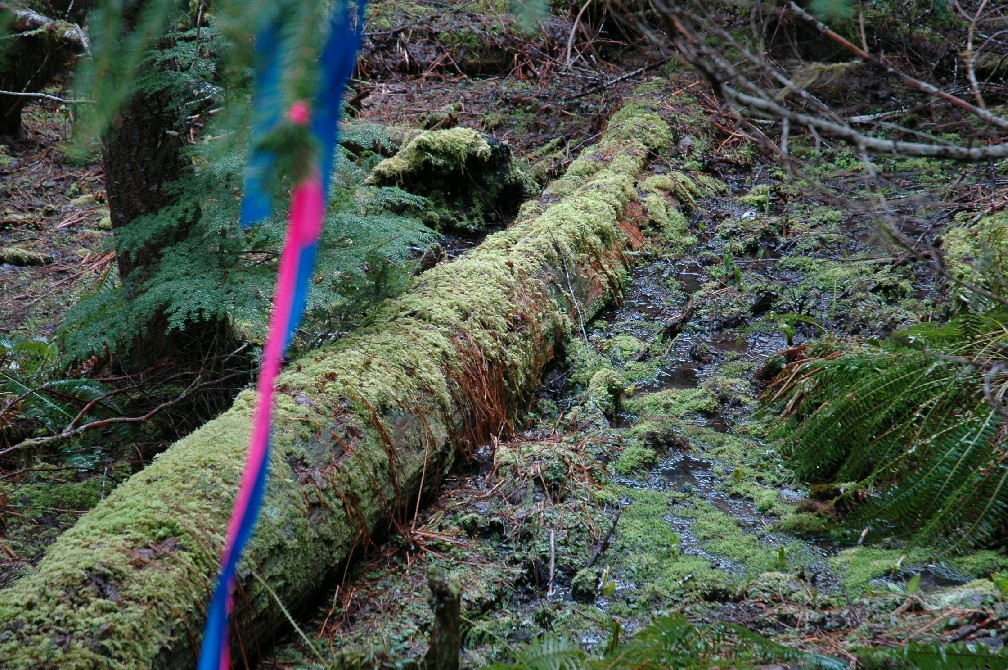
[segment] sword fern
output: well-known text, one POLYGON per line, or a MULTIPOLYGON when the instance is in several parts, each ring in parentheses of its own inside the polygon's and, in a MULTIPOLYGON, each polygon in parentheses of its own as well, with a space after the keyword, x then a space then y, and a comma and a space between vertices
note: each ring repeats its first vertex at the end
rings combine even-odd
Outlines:
POLYGON ((879 343, 862 345, 820 357, 804 357, 789 364, 767 391, 768 405, 785 419, 773 433, 799 476, 810 483, 854 483, 848 490, 870 495, 855 505, 850 520, 859 525, 888 525, 898 533, 956 548, 1005 542, 1008 505, 1008 415, 1004 403, 1008 380, 1008 312, 1002 308, 982 314, 964 314, 943 325, 920 324, 879 343))

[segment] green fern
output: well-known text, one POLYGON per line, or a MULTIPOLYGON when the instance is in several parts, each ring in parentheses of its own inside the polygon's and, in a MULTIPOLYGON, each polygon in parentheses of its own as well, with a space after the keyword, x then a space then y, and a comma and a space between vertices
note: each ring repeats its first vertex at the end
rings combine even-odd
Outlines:
POLYGON ((863 667, 869 670, 883 670, 899 668, 914 668, 921 670, 1008 670, 1008 654, 994 650, 979 644, 924 644, 914 643, 903 647, 892 649, 872 649, 854 650, 859 662, 857 667, 863 667))
POLYGON ((601 658, 591 659, 574 643, 551 638, 535 642, 518 654, 514 665, 498 664, 488 667, 494 670, 656 670, 672 668, 691 670, 726 668, 744 669, 784 663, 795 668, 824 668, 829 670, 847 668, 846 664, 829 658, 803 652, 776 643, 739 626, 728 624, 693 624, 680 615, 657 619, 624 644, 618 646, 601 658))
POLYGON ((978 544, 1004 542, 1008 503, 1008 473, 1004 397, 1008 379, 1000 366, 1008 349, 1008 333, 1003 326, 1008 312, 996 311, 981 315, 965 314, 944 325, 920 324, 876 345, 863 345, 824 357, 799 360, 786 367, 768 393, 769 406, 787 419, 773 433, 799 476, 810 483, 854 483, 852 489, 873 494, 854 509, 850 520, 859 527, 878 519, 909 535, 962 548, 978 544), (992 389, 985 394, 986 378, 992 389))
MULTIPOLYGON (((42 435, 58 434, 75 421, 77 425, 119 413, 123 410, 110 394, 110 385, 85 377, 70 377, 60 373, 61 356, 54 343, 38 337, 8 337, 0 339, 0 450, 6 449, 26 438, 42 435)), ((68 442, 57 447, 63 462, 76 466, 86 467, 91 464, 93 452, 83 453, 76 444, 68 442)), ((14 454, 19 458, 34 455, 14 454)))
MULTIPOLYGON (((151 245, 162 249, 159 262, 141 283, 119 282, 98 287, 67 313, 61 332, 64 349, 70 359, 81 359, 105 347, 117 352, 144 335, 157 314, 164 314, 170 330, 182 331, 192 324, 229 322, 242 337, 257 343, 264 337, 284 224, 278 218, 246 231, 237 226, 239 195, 244 166, 241 153, 217 153, 211 146, 193 147, 193 160, 201 169, 174 184, 176 202, 154 215, 140 218, 117 230, 115 244, 119 253, 133 253, 151 245)), ((345 158, 338 159, 328 218, 318 254, 316 278, 311 288, 307 313, 296 345, 316 344, 358 322, 367 306, 406 287, 413 269, 403 261, 416 249, 432 241, 435 234, 410 215, 424 205, 425 200, 395 188, 361 187, 360 167, 345 158)))
POLYGON ((754 668, 772 664, 788 663, 795 667, 810 668, 814 667, 837 668, 846 666, 830 659, 809 654, 787 647, 762 637, 740 626, 720 623, 708 624, 693 624, 680 615, 658 619, 633 638, 590 666, 597 670, 658 670, 666 668, 754 668))
POLYGON ((587 655, 579 646, 568 640, 560 638, 544 638, 544 639, 532 642, 517 656, 516 661, 517 666, 526 670, 579 670, 586 667, 587 655))

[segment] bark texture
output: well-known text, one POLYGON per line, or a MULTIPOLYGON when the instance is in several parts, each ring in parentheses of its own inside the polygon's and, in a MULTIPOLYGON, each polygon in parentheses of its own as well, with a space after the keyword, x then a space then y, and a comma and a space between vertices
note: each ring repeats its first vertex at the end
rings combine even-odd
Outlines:
POLYGON ((461 646, 461 588, 457 581, 448 579, 443 572, 432 566, 428 574, 428 583, 431 590, 430 605, 435 617, 430 636, 428 649, 424 657, 422 666, 423 670, 458 670, 461 646))
MULTIPOLYGON (((670 146, 669 126, 643 105, 629 105, 613 116, 599 144, 583 153, 538 201, 525 203, 515 224, 451 264, 442 264, 421 276, 413 290, 382 305, 368 328, 290 364, 278 382, 268 491, 257 530, 240 570, 232 655, 237 668, 251 664, 286 619, 262 583, 267 583, 288 609, 297 610, 310 601, 364 542, 392 526, 401 510, 414 508, 423 490, 433 491, 454 457, 506 429, 539 384, 543 367, 584 320, 619 292, 625 276, 624 246, 639 238, 636 181, 650 153, 670 146)), ((227 521, 244 461, 254 397, 245 391, 228 412, 177 443, 107 497, 54 544, 34 572, 0 593, 0 656, 6 669, 178 668, 193 667, 227 521)))

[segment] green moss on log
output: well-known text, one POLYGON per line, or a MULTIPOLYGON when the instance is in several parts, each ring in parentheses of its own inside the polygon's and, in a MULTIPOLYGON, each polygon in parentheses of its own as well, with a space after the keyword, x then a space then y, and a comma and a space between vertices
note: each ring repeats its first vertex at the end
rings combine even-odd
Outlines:
POLYGON ((430 204, 420 214, 424 223, 435 229, 473 231, 482 230, 514 214, 520 204, 534 189, 528 174, 513 162, 509 146, 500 142, 491 142, 481 134, 469 128, 456 128, 420 132, 403 145, 396 155, 384 160, 375 167, 369 179, 372 184, 396 186, 427 198, 430 204))
POLYGON ((0 265, 5 264, 9 264, 17 266, 35 266, 48 264, 53 260, 52 256, 44 253, 18 247, 0 247, 0 265))
MULTIPOLYGON (((625 275, 623 212, 636 195, 633 185, 651 152, 668 146, 668 129, 657 115, 640 109, 615 118, 602 139, 602 153, 586 177, 566 180, 571 196, 554 203, 542 202, 539 215, 526 218, 451 264, 440 265, 420 277, 412 291, 383 305, 368 328, 292 363, 278 381, 269 482, 264 508, 248 554, 240 568, 234 647, 237 664, 254 659, 285 618, 260 581, 268 583, 289 610, 301 608, 371 536, 388 528, 401 510, 414 508, 422 487, 433 489, 456 455, 504 429, 537 387, 543 367, 569 336, 579 313, 587 318, 618 292, 625 275)), ((175 668, 193 665, 235 488, 243 465, 254 397, 245 391, 228 412, 177 443, 107 497, 55 543, 34 572, 0 593, 0 656, 6 669, 175 668)))

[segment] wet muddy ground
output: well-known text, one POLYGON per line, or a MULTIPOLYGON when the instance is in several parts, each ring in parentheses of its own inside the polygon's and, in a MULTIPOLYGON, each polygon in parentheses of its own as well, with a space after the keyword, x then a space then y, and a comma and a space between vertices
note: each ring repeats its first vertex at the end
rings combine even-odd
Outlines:
POLYGON ((797 186, 746 172, 716 182, 688 173, 699 186, 694 203, 683 207, 689 231, 673 238, 655 229, 634 263, 621 304, 608 308, 573 341, 563 360, 548 372, 527 423, 514 437, 488 444, 453 472, 437 499, 415 516, 405 534, 367 551, 371 558, 349 569, 343 583, 323 598, 315 615, 299 622, 314 651, 301 639, 281 644, 261 667, 302 667, 313 659, 341 667, 407 667, 424 650, 431 617, 426 604, 426 571, 433 565, 459 580, 464 592, 464 663, 468 668, 511 658, 531 640, 552 636, 574 640, 591 652, 603 652, 615 628, 630 636, 660 615, 683 613, 693 622, 732 622, 796 648, 821 654, 808 662, 823 667, 847 667, 865 647, 898 645, 910 641, 970 641, 1000 649, 1008 639, 1008 609, 990 581, 976 579, 1004 566, 1005 557, 989 551, 958 559, 847 529, 819 512, 822 506, 791 473, 767 436, 775 418, 758 412, 758 397, 785 350, 831 338, 879 336, 930 315, 937 292, 926 270, 901 262, 862 216, 807 199, 761 199, 760 194, 786 193, 797 186), (623 388, 609 417, 590 390, 591 379, 604 369, 615 372, 623 388))

